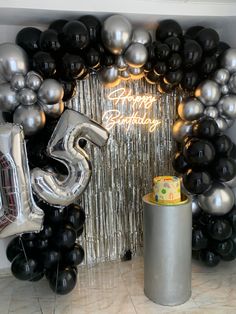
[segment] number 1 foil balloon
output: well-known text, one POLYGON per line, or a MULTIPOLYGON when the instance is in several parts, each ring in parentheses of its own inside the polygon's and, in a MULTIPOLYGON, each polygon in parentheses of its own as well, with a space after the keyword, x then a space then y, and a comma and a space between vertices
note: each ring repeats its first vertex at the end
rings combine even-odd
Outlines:
POLYGON ((60 179, 60 174, 38 168, 32 169, 31 178, 32 187, 37 196, 48 203, 55 205, 67 206, 71 203, 75 202, 78 197, 83 193, 89 182, 91 175, 91 166, 88 155, 86 153, 78 144, 79 138, 84 138, 99 147, 104 146, 108 139, 109 135, 106 129, 101 126, 87 117, 73 110, 66 110, 61 116, 55 128, 47 147, 48 155, 62 163, 67 167, 68 173, 66 178, 60 179))
POLYGON ((23 130, 20 126, 12 124, 0 124, 0 190, 1 206, 0 229, 0 238, 4 238, 10 236, 27 232, 37 232, 41 230, 44 215, 42 210, 36 206, 33 197, 30 182, 30 174, 28 166, 27 155, 24 140, 23 130))

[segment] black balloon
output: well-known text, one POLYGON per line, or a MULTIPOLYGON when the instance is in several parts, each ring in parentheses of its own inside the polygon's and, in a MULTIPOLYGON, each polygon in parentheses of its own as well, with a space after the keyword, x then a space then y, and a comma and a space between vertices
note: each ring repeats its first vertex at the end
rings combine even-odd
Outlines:
POLYGON ((78 265, 83 261, 84 257, 84 251, 81 245, 77 244, 71 249, 71 250, 65 253, 65 257, 64 258, 67 265, 74 266, 78 265))
POLYGON ((182 89, 186 90, 191 91, 195 89, 199 82, 199 76, 197 72, 195 71, 187 71, 189 72, 184 72, 183 77, 181 83, 181 85, 182 89))
POLYGON ((47 224, 44 223, 43 229, 40 231, 39 236, 39 237, 43 239, 47 239, 51 237, 53 235, 53 231, 51 225, 47 224))
POLYGON ((168 37, 173 37, 171 36, 177 37, 181 37, 182 35, 182 29, 180 25, 174 20, 170 19, 166 19, 166 20, 161 21, 158 26, 156 32, 156 39, 159 40, 163 40, 167 38, 168 37))
POLYGON ((19 237, 15 237, 8 243, 6 251, 6 255, 9 261, 12 262, 15 257, 20 253, 23 252, 23 247, 19 237))
POLYGON ((204 28, 198 32, 195 38, 199 43, 202 47, 205 52, 212 52, 216 50, 219 43, 219 36, 217 32, 213 29, 209 28, 204 28))
POLYGON ((145 63, 144 68, 144 72, 149 72, 153 69, 153 65, 151 61, 149 61, 145 63))
POLYGON ((183 154, 187 162, 191 165, 195 167, 203 167, 208 165, 214 160, 215 156, 215 151, 214 147, 211 142, 208 141, 203 139, 196 138, 192 138, 185 144, 183 150, 183 154))
POLYGON ((22 29, 18 32, 18 33, 16 37, 16 44, 22 47, 29 55, 34 55, 38 50, 39 52, 39 41, 41 33, 42 32, 38 29, 33 27, 27 27, 22 29))
POLYGON ((160 43, 159 42, 155 48, 155 55, 157 59, 163 61, 161 60, 165 60, 168 57, 170 53, 170 49, 168 45, 166 44, 160 43))
POLYGON ((62 33, 63 27, 66 26, 64 25, 68 23, 68 21, 63 19, 60 19, 56 20, 49 25, 49 29, 51 29, 55 31, 59 34, 62 33))
POLYGON ((204 27, 202 26, 193 26, 189 28, 186 31, 185 36, 191 38, 191 39, 195 39, 195 38, 197 34, 200 30, 204 29, 204 27))
POLYGON ((68 81, 60 79, 59 78, 59 82, 62 84, 64 92, 63 101, 67 101, 74 97, 76 94, 76 81, 74 80, 68 81))
POLYGON ((42 239, 37 239, 36 246, 38 249, 43 250, 47 249, 49 245, 49 241, 48 239, 44 239, 40 238, 42 239))
POLYGON ((85 68, 85 66, 83 58, 78 55, 76 55, 67 53, 62 57, 61 61, 60 65, 59 65, 61 77, 67 80, 72 81, 70 80, 75 80, 79 78, 83 75, 85 68))
MULTIPOLYGON (((234 206, 232 210, 226 215, 226 218, 230 223, 234 231, 236 231, 236 207, 234 206)), ((235 244, 236 246, 236 241, 235 244)))
POLYGON ((231 254, 233 251, 234 245, 232 240, 230 239, 220 242, 218 241, 216 241, 212 243, 212 247, 213 246, 215 251, 222 256, 225 256, 231 254))
POLYGON ((174 87, 173 85, 167 84, 166 84, 162 78, 161 78, 159 82, 158 87, 157 87, 159 92, 164 94, 165 93, 171 93, 173 91, 174 87))
POLYGON ((80 139, 79 140, 79 145, 81 148, 85 148, 85 147, 87 144, 87 140, 86 140, 82 138, 80 139))
POLYGON ((202 74, 206 76, 210 74, 214 71, 216 70, 217 66, 217 60, 215 56, 206 56, 206 58, 205 56, 201 62, 201 66, 200 69, 202 73, 202 74))
POLYGON ((100 37, 101 29, 101 23, 95 16, 89 15, 85 15, 78 19, 86 26, 86 27, 88 31, 89 35, 90 42, 95 42, 99 41, 100 37))
POLYGON ((217 218, 219 219, 214 219, 208 224, 207 229, 209 234, 213 239, 221 241, 228 239, 232 234, 232 228, 230 224, 226 219, 222 218, 217 218))
POLYGON ((85 213, 83 209, 80 205, 74 204, 72 204, 67 207, 67 214, 66 221, 70 224, 71 224, 73 228, 77 231, 78 230, 84 225, 85 219, 85 213))
POLYGON ((41 50, 46 52, 53 53, 58 52, 61 48, 60 42, 59 42, 58 38, 58 34, 55 30, 51 29, 49 29, 41 33, 39 43, 41 50))
POLYGON ((24 254, 20 252, 13 261, 11 267, 12 274, 18 279, 21 280, 31 280, 36 277, 43 272, 43 266, 36 259, 29 256, 26 258, 24 254))
POLYGON ((222 157, 214 161, 212 168, 212 173, 217 180, 224 182, 232 180, 235 177, 236 173, 236 165, 234 160, 228 157, 222 157))
POLYGON ((183 176, 183 184, 186 190, 193 194, 201 194, 207 190, 211 185, 212 184, 212 180, 210 176, 207 172, 198 172, 194 171, 191 169, 189 169, 183 176))
POLYGON ((40 74, 45 78, 48 78, 53 76, 56 72, 56 62, 54 58, 48 53, 47 52, 39 51, 33 56, 32 65, 34 70, 40 74))
POLYGON ((42 255, 43 264, 46 269, 49 269, 55 266, 60 260, 61 256, 58 250, 56 250, 52 248, 49 248, 43 252, 42 255))
POLYGON ((56 224, 61 224, 64 220, 66 216, 66 213, 65 208, 55 207, 45 203, 41 203, 40 206, 44 211, 45 215, 45 220, 50 222, 48 223, 52 225, 50 226, 58 225, 56 224))
POLYGON ((175 85, 179 84, 181 82, 183 75, 183 71, 179 69, 178 69, 174 71, 170 71, 165 74, 164 81, 166 84, 175 85))
POLYGON ((177 152, 174 156, 172 161, 172 165, 175 171, 177 171, 179 173, 185 173, 189 168, 189 166, 182 152, 177 152))
POLYGON ((227 155, 230 154, 231 150, 233 146, 233 144, 231 140, 227 135, 223 134, 220 135, 215 137, 213 142, 214 144, 215 149, 217 154, 223 155, 227 155))
POLYGON ((210 250, 202 250, 199 255, 200 259, 206 266, 210 267, 214 267, 218 265, 220 261, 220 256, 214 252, 210 250))
POLYGON ((192 233, 192 249, 194 250, 198 250, 205 249, 207 247, 208 243, 208 239, 204 233, 201 229, 194 229, 192 233))
POLYGON ((197 64, 201 61, 202 53, 202 49, 200 45, 194 40, 190 39, 186 39, 184 42, 183 47, 183 62, 185 67, 187 68, 191 68, 197 64))
POLYGON ((217 49, 215 53, 215 55, 217 58, 221 56, 226 50, 230 48, 230 47, 227 43, 223 42, 219 42, 217 49))
POLYGON ((219 130, 217 124, 214 119, 210 118, 202 118, 194 123, 192 129, 194 135, 201 138, 207 138, 211 139, 212 138, 217 134, 219 130))
POLYGON ((96 68, 100 65, 100 61, 101 57, 100 53, 97 49, 93 47, 89 47, 86 52, 85 54, 85 58, 86 64, 89 68, 96 68))
POLYGON ((155 74, 159 76, 160 75, 164 75, 167 71, 167 67, 165 62, 163 61, 158 61, 155 65, 153 71, 154 69, 155 74))
POLYGON ((58 226, 60 227, 56 230, 55 235, 53 238, 53 241, 56 247, 60 249, 71 249, 73 246, 75 242, 76 238, 76 231, 69 225, 64 225, 62 226, 58 226))
POLYGON ((147 73, 146 74, 145 78, 148 83, 151 84, 157 84, 159 81, 159 76, 156 72, 152 71, 151 71, 147 73))
POLYGON ((182 59, 179 53, 172 53, 167 62, 168 66, 170 70, 176 70, 180 67, 182 63, 182 59))
POLYGON ((27 241, 28 240, 32 240, 36 239, 37 235, 35 232, 29 232, 31 233, 26 233, 22 234, 22 239, 27 241))
POLYGON ((50 275, 49 280, 49 284, 51 288, 54 292, 58 294, 63 295, 67 294, 73 290, 76 284, 77 280, 77 275, 73 268, 67 268, 66 269, 57 271, 55 271, 50 275))
POLYGON ((173 37, 169 37, 165 39, 164 43, 168 45, 171 50, 171 51, 175 52, 179 52, 181 47, 181 42, 179 38, 172 36, 173 37))
MULTIPOLYGON (((46 151, 47 143, 48 143, 46 138, 43 139, 40 134, 40 136, 32 137, 28 140, 27 145, 27 152, 29 161, 29 165, 31 169, 36 168, 34 167, 39 167, 41 168, 47 166, 49 163, 49 158, 47 155, 46 151)), ((44 133, 43 133, 44 135, 46 134, 44 133)))

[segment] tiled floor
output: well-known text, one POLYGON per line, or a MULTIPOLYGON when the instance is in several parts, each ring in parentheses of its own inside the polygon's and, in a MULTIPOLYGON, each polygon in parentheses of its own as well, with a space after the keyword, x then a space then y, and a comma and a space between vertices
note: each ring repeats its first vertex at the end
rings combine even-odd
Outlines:
POLYGON ((0 314, 16 313, 19 314, 82 314, 86 313, 93 314, 99 313, 110 314, 116 313, 131 314, 146 314, 167 313, 171 312, 178 313, 210 313, 214 314, 223 313, 236 313, 236 262, 222 263, 217 267, 212 269, 206 268, 195 261, 193 263, 192 297, 188 302, 183 305, 174 307, 166 307, 155 304, 145 297, 143 291, 143 260, 140 256, 128 262, 113 262, 105 263, 92 267, 80 267, 77 287, 69 295, 63 296, 59 296, 52 293, 46 280, 34 283, 20 281, 10 276, 0 277, 0 314))

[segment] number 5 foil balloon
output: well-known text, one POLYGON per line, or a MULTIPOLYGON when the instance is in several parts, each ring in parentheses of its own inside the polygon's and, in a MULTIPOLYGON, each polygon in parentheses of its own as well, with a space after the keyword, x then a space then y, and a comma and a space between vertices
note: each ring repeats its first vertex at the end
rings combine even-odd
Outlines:
POLYGON ((30 172, 29 172, 27 156, 24 140, 23 130, 20 126, 12 124, 0 124, 0 197, 1 201, 0 234, 0 238, 4 238, 16 234, 40 231, 41 229, 44 215, 42 210, 37 207, 33 199, 32 191, 30 183, 30 172))
POLYGON ((66 206, 76 201, 86 188, 91 176, 91 166, 88 155, 86 153, 78 144, 79 139, 83 138, 100 147, 106 144, 109 136, 107 130, 87 117, 73 110, 66 110, 61 116, 55 128, 47 148, 47 152, 49 156, 61 162, 67 167, 68 175, 62 180, 60 174, 52 173, 50 170, 46 171, 38 168, 32 169, 31 178, 32 188, 38 197, 51 204, 56 205, 66 206))

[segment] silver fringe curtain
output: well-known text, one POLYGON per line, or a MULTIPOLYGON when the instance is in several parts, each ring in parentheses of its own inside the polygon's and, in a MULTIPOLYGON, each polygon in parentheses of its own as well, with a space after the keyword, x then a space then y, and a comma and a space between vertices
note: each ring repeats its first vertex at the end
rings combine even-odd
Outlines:
POLYGON ((172 174, 171 160, 174 150, 174 142, 171 135, 171 129, 173 122, 176 118, 176 103, 179 97, 176 93, 163 95, 158 92, 156 85, 150 85, 144 80, 124 82, 116 88, 108 89, 103 87, 95 76, 89 79, 78 82, 78 89, 77 96, 67 104, 68 107, 85 114, 106 127, 106 121, 101 121, 106 110, 118 109, 124 116, 131 116, 135 109, 139 116, 147 115, 150 119, 159 119, 161 123, 156 131, 151 133, 146 125, 132 125, 128 131, 126 125, 117 125, 110 130, 110 136, 107 146, 101 149, 88 145, 86 150, 90 157, 93 167, 93 175, 90 183, 82 198, 82 203, 86 213, 86 226, 81 241, 86 253, 85 263, 89 264, 118 259, 129 249, 134 253, 142 244, 143 227, 142 210, 142 197, 152 189, 152 180, 154 176, 172 174), (129 101, 120 101, 116 103, 108 98, 110 92, 122 87, 131 90, 132 95, 143 95, 150 94, 157 99, 147 111, 144 107, 134 109, 129 101))

